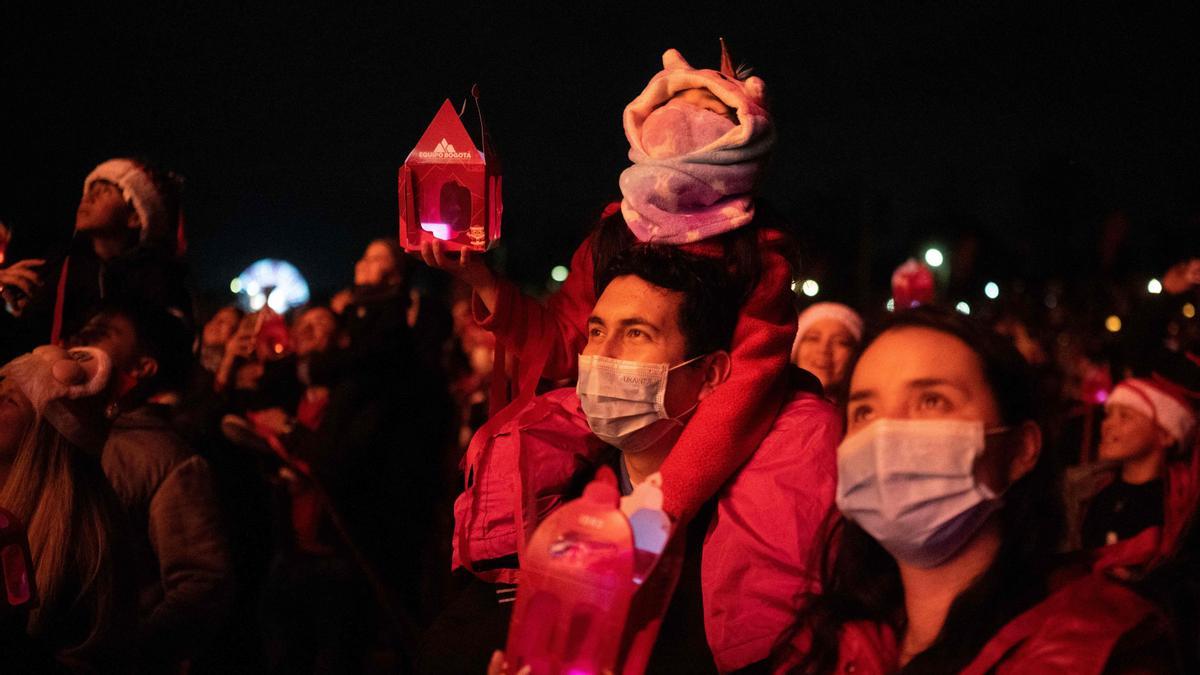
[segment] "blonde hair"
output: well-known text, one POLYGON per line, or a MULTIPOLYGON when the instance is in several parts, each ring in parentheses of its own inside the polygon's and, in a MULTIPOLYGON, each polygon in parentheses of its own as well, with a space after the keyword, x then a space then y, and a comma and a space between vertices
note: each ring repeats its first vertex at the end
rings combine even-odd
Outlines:
POLYGON ((62 627, 65 614, 81 613, 88 619, 84 635, 60 636, 78 644, 61 644, 51 636, 49 643, 65 652, 83 654, 100 645, 120 627, 118 604, 125 601, 117 592, 114 540, 120 540, 121 527, 116 504, 98 463, 75 446, 38 415, 27 428, 14 455, 8 477, 0 488, 0 504, 26 524, 40 604, 30 614, 28 629, 31 636, 42 637, 62 627))

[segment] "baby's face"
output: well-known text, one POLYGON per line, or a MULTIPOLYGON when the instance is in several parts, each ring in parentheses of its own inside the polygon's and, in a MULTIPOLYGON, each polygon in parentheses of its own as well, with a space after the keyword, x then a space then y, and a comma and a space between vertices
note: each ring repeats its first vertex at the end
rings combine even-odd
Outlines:
POLYGON ((707 89, 699 88, 686 89, 676 93, 672 98, 672 102, 678 101, 702 108, 723 116, 735 124, 738 123, 735 109, 731 108, 707 89))

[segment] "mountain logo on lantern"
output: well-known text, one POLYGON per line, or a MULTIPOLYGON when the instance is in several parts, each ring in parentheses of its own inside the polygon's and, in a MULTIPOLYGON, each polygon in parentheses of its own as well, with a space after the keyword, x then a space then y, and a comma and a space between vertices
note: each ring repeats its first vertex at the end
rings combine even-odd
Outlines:
POLYGON ((443 137, 433 151, 420 151, 415 154, 419 157, 424 158, 453 159, 466 159, 471 157, 471 152, 460 152, 456 151, 454 146, 443 137))

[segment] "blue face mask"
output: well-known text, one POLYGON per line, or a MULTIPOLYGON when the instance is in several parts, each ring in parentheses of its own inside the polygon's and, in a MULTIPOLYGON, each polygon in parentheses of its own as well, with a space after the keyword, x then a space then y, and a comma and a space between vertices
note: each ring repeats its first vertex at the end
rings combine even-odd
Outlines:
POLYGON ((605 442, 629 454, 641 452, 652 446, 674 428, 684 426, 680 419, 695 409, 697 404, 677 417, 667 415, 664 402, 669 372, 698 360, 705 355, 698 356, 673 366, 663 363, 647 363, 616 359, 595 355, 580 355, 579 360, 579 373, 577 389, 583 411, 594 434, 605 442))
POLYGON ((1003 505, 999 495, 975 478, 975 465, 984 452, 986 435, 1006 431, 999 428, 986 433, 982 421, 943 419, 880 419, 845 439, 838 448, 837 504, 842 513, 865 530, 900 562, 924 568, 940 565, 960 550, 991 515, 1003 505))

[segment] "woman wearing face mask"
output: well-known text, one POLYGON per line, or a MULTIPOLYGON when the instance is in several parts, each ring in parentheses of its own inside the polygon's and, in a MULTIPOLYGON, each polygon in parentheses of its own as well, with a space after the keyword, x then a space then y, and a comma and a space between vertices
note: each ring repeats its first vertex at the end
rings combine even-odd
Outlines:
POLYGON ((836 403, 844 397, 844 386, 850 362, 858 347, 862 337, 863 325, 862 319, 852 308, 839 303, 824 302, 811 305, 799 315, 796 338, 791 353, 792 363, 816 376, 820 381, 828 399, 836 403))
POLYGON ((1040 460, 1041 438, 1024 363, 1011 344, 965 317, 929 307, 898 314, 864 350, 851 374, 847 410, 848 434, 838 450, 838 505, 843 518, 834 531, 839 539, 819 595, 800 619, 792 641, 777 651, 778 672, 938 673, 1103 672, 1172 672, 1172 661, 1157 614, 1133 592, 1094 576, 1051 581, 1051 559, 1058 532, 1056 489, 1047 462, 1040 460))
MULTIPOLYGON (((626 108, 623 119, 632 164, 619 178, 623 198, 618 208, 610 207, 591 236, 576 250, 564 286, 544 305, 522 295, 514 284, 496 277, 478 257, 465 253, 456 261, 447 259, 435 242, 421 252, 426 263, 453 273, 474 288, 473 309, 476 322, 495 334, 500 352, 517 356, 516 390, 523 394, 501 411, 493 400, 493 415, 483 431, 486 438, 529 404, 539 378, 557 380, 575 377, 578 355, 586 342, 588 313, 596 302, 595 271, 604 269, 613 258, 636 243, 674 244, 687 252, 723 261, 746 292, 740 299, 739 320, 731 350, 732 376, 695 412, 698 427, 715 430, 707 435, 685 430, 663 466, 665 508, 675 519, 689 520, 761 443, 785 398, 788 349, 794 335, 795 317, 789 285, 788 240, 756 202, 755 191, 776 136, 766 105, 764 83, 757 77, 740 78, 725 57, 720 71, 692 68, 675 49, 663 54, 664 68, 626 108)), ((468 450, 467 465, 477 459, 468 450)))

